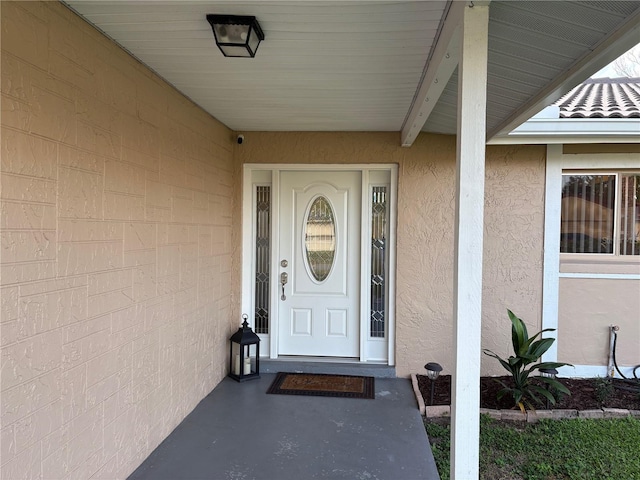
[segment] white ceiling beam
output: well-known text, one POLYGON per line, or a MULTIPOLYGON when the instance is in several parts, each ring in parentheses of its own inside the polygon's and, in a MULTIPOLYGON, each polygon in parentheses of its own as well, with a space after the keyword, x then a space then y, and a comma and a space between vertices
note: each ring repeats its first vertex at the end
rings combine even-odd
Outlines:
POLYGON ((488 134, 487 138, 490 142, 495 136, 505 136, 510 132, 524 123, 547 106, 552 104, 590 76, 613 61, 622 54, 637 44, 640 37, 640 10, 633 14, 619 28, 601 41, 588 53, 574 63, 571 67, 564 71, 530 100, 524 104, 488 134))
POLYGON ((502 144, 558 144, 581 143, 640 143, 640 123, 637 118, 538 118, 534 117, 523 124, 505 136, 494 136, 487 144, 497 145, 502 144))
POLYGON ((624 136, 587 135, 579 137, 573 136, 565 136, 539 135, 538 136, 518 137, 495 137, 486 144, 489 145, 543 145, 566 144, 636 144, 640 142, 637 136, 628 135, 624 136))
POLYGON ((417 91, 401 130, 401 145, 405 147, 411 146, 417 137, 442 93, 458 64, 460 35, 460 24, 467 2, 459 2, 455 1, 451 3, 441 29, 437 37, 435 46, 425 66, 426 70, 423 75, 417 91))

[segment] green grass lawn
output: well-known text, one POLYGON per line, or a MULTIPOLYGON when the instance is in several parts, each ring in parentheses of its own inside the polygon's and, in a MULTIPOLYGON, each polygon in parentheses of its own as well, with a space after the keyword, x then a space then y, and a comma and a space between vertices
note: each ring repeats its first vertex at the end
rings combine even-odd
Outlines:
MULTIPOLYGON (((510 479, 537 480, 577 479, 584 480, 640 480, 640 419, 630 417, 622 419, 591 419, 545 420, 535 424, 507 424, 493 420, 483 414, 481 418, 480 445, 480 478, 486 480, 510 479)), ((450 427, 427 422, 426 429, 432 444, 432 449, 442 480, 448 480, 450 476, 449 451, 450 445, 450 427)))

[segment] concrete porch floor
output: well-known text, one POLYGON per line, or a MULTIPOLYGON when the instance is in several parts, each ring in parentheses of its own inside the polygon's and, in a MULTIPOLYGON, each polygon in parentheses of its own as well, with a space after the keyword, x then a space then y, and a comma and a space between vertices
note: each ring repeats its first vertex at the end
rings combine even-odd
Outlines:
POLYGON ((129 478, 154 480, 207 479, 278 480, 294 479, 439 480, 429 443, 410 383, 408 379, 375 378, 376 399, 372 400, 304 396, 270 395, 265 393, 276 374, 262 374, 260 379, 239 383, 227 377, 202 401, 129 478))

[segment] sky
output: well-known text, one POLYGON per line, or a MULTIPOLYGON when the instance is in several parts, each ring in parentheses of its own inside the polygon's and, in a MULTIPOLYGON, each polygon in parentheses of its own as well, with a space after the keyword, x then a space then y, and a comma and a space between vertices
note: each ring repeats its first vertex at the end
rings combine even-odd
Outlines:
MULTIPOLYGON (((613 66, 613 62, 608 65, 594 74, 591 78, 616 78, 620 76, 614 71, 613 66)), ((629 51, 635 51, 637 57, 640 57, 640 43, 630 49, 629 51)), ((622 58, 626 53, 621 56, 622 58)))
POLYGON ((599 71, 598 72, 591 76, 591 78, 615 78, 619 76, 616 73, 613 69, 612 64, 608 65, 599 71))

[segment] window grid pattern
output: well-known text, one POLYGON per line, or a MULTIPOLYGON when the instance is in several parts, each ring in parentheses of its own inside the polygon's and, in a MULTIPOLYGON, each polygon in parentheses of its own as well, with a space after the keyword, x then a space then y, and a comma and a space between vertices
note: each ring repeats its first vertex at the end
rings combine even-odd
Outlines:
POLYGON ((255 332, 259 334, 269 334, 269 317, 270 307, 269 303, 270 273, 270 219, 271 209, 270 198, 271 186, 256 186, 256 228, 255 251, 256 258, 255 265, 255 307, 254 320, 255 332))
POLYGON ((371 338, 384 338, 386 325, 386 254, 387 200, 387 188, 383 186, 372 187, 371 230, 371 285, 370 334, 371 338))

